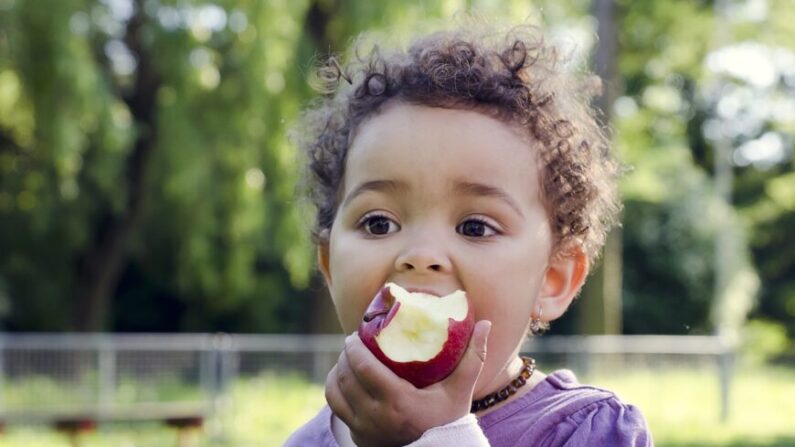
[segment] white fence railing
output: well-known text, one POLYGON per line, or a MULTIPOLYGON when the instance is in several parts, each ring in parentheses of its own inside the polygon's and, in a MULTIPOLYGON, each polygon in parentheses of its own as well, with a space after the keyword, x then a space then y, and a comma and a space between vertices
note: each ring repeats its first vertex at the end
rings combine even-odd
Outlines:
MULTIPOLYGON (((0 334, 0 423, 62 423, 66 421, 153 420, 192 423, 212 415, 232 382, 241 377, 255 376, 265 371, 298 371, 321 383, 336 360, 343 344, 343 335, 240 335, 218 334, 9 334, 0 334)), ((582 375, 620 368, 649 368, 657 370, 687 364, 714 365, 720 388, 722 418, 727 415, 734 354, 732 348, 721 338, 709 336, 545 336, 528 340, 522 349, 550 368, 567 367, 582 375)))

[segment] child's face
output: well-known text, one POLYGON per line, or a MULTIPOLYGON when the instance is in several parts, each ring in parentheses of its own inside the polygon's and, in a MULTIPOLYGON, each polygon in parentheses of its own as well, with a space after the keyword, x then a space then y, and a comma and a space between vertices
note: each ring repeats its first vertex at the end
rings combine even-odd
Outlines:
POLYGON ((544 206, 540 200, 538 170, 532 143, 507 124, 473 111, 443 109, 395 103, 363 124, 350 147, 339 208, 326 245, 320 246, 320 263, 345 333, 354 332, 372 298, 385 282, 394 282, 410 289, 420 289, 443 295, 458 289, 465 290, 474 304, 476 320, 487 319, 493 324, 488 343, 487 360, 476 388, 476 394, 498 383, 526 334, 533 307, 547 282, 552 236, 544 206))

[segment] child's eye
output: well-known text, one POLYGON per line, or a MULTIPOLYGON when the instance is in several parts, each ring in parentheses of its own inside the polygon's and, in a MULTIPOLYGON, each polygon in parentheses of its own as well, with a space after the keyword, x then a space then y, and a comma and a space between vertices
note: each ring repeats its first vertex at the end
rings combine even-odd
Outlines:
POLYGON ((377 214, 372 214, 364 217, 359 221, 358 228, 362 229, 369 234, 374 235, 384 235, 399 230, 399 225, 389 218, 383 215, 377 214))
POLYGON ((476 218, 469 218, 456 227, 456 231, 465 236, 470 237, 489 237, 498 234, 498 231, 484 219, 476 218))

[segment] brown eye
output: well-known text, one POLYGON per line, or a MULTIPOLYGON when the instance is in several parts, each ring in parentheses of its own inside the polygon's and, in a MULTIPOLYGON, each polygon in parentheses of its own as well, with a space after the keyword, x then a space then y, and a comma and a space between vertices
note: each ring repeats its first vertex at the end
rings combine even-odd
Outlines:
POLYGON ((458 225, 456 231, 461 234, 468 237, 488 237, 497 234, 497 231, 490 225, 486 222, 479 219, 471 218, 458 225))
POLYGON ((374 235, 384 235, 396 231, 400 227, 394 222, 385 216, 379 215, 373 215, 364 218, 361 222, 360 226, 369 234, 374 235))

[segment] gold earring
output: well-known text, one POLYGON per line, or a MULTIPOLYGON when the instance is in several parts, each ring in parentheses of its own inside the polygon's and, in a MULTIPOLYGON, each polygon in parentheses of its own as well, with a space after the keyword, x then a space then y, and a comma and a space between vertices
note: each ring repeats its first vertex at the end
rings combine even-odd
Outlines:
POLYGON ((543 330, 544 325, 541 319, 543 312, 543 308, 539 308, 538 316, 531 318, 530 329, 533 335, 537 335, 543 330))

